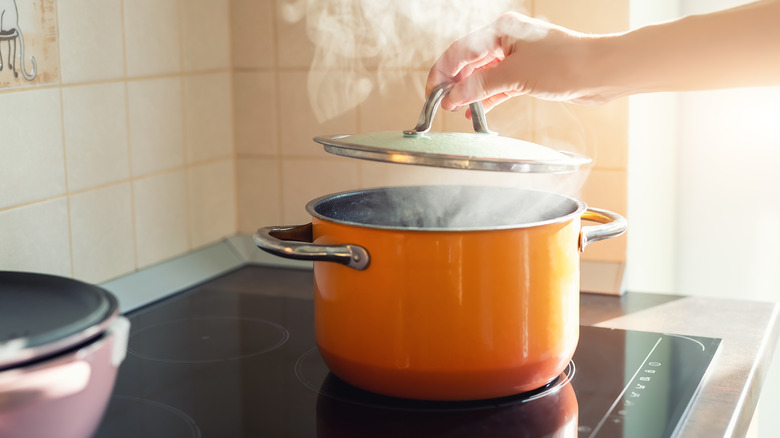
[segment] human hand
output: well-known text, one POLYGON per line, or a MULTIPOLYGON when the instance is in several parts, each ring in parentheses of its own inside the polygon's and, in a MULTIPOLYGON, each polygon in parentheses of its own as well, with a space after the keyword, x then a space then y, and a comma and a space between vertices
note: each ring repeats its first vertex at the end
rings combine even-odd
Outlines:
POLYGON ((481 101, 486 112, 511 97, 525 94, 546 100, 565 101, 576 103, 600 103, 616 97, 600 87, 596 67, 590 62, 594 51, 593 43, 597 38, 516 13, 509 12, 503 15, 491 25, 473 32, 455 41, 441 56, 431 68, 426 85, 426 96, 438 84, 449 81, 457 82, 446 97, 441 100, 441 108, 453 111, 476 101, 481 101))

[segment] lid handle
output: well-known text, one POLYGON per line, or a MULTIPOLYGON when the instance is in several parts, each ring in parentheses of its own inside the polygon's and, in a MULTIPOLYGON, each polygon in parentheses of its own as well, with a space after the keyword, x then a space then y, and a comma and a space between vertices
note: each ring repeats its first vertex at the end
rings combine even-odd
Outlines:
MULTIPOLYGON (((424 104, 416 126, 412 129, 403 131, 404 135, 413 136, 429 132, 430 131, 435 114, 443 97, 454 87, 455 82, 445 82, 434 88, 426 100, 424 104)), ((483 108, 481 102, 477 101, 470 104, 469 106, 471 110, 473 127, 476 133, 497 134, 488 128, 483 108)))

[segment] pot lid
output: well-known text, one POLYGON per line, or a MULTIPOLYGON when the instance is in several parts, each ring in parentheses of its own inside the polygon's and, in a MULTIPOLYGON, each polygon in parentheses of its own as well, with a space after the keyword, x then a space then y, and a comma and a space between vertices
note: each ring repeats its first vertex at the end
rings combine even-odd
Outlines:
POLYGON ((68 278, 49 275, 23 272, 0 272, 0 370, 57 353, 81 344, 102 333, 118 315, 118 304, 114 296, 99 287, 68 278))
POLYGON ((446 82, 433 90, 424 105, 417 124, 413 129, 402 131, 387 131, 363 134, 324 136, 315 137, 314 141, 322 144, 327 152, 343 156, 378 161, 449 168, 525 173, 564 173, 573 172, 590 163, 590 158, 572 152, 556 150, 527 141, 497 135, 488 128, 481 102, 470 103, 475 133, 430 132, 434 115, 441 100, 454 84, 446 82))

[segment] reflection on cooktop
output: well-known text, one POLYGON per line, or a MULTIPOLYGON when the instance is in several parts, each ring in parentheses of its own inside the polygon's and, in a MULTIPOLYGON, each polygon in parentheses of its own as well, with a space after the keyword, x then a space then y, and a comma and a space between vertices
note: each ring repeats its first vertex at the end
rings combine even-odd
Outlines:
POLYGON ((373 393, 353 386, 343 381, 330 372, 315 346, 302 355, 295 363, 295 371, 298 378, 305 386, 325 397, 329 397, 342 402, 388 410, 420 411, 427 412, 439 411, 456 413, 460 411, 493 409, 497 407, 527 403, 555 393, 568 384, 575 374, 575 367, 572 361, 563 374, 548 384, 535 390, 516 395, 499 398, 483 400, 455 401, 433 401, 402 399, 373 393))
MULTIPOLYGON (((283 284, 301 285, 300 276, 311 276, 311 272, 247 266, 241 270, 128 314, 132 323, 131 352, 121 366, 114 395, 96 438, 175 436, 184 431, 207 438, 240 437, 472 437, 487 436, 672 437, 680 425, 721 340, 716 339, 608 329, 583 326, 572 368, 544 391, 479 402, 420 402, 375 395, 350 386, 330 373, 316 350, 312 299, 284 297, 283 284), (126 407, 132 405, 148 404, 149 408, 126 407)), ((289 296, 305 296, 305 292, 295 289, 289 296)))

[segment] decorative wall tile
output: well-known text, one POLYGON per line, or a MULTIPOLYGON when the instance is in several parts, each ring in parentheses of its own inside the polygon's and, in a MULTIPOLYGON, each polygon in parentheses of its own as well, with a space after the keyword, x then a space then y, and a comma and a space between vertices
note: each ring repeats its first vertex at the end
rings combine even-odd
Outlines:
POLYGON ((356 110, 352 109, 330 120, 319 121, 312 109, 307 86, 307 74, 302 72, 284 72, 279 74, 279 85, 280 93, 283 97, 279 103, 279 121, 282 128, 281 137, 282 154, 286 156, 309 156, 313 157, 322 156, 322 147, 311 140, 318 135, 346 134, 357 133, 356 110))
POLYGON ((238 213, 238 233, 252 234, 261 226, 277 225, 281 223, 281 197, 279 181, 278 160, 274 159, 247 157, 237 157, 237 191, 238 213))
POLYGON ((71 191, 79 190, 128 178, 130 173, 129 166, 129 154, 127 137, 126 92, 124 83, 105 83, 62 88, 62 92, 68 186, 71 191))
POLYGON ((60 109, 60 93, 58 89, 44 89, 42 90, 30 90, 0 94, 0 107, 8 109, 3 113, 2 123, 4 127, 0 144, 0 207, 2 208, 63 194, 66 189, 65 168, 62 139, 62 119, 60 109))
POLYGON ((233 98, 236 153, 243 154, 274 156, 278 155, 279 143, 278 134, 279 130, 277 96, 276 74, 272 72, 240 72, 234 74, 234 93, 233 98))
POLYGON ((0 241, 3 245, 0 249, 0 266, 5 270, 40 272, 64 276, 71 276, 70 246, 68 228, 67 200, 63 198, 50 200, 0 212, 0 241))
POLYGON ((184 77, 184 116, 185 137, 188 163, 196 163, 216 158, 222 158, 232 156, 233 152, 233 134, 231 90, 231 77, 229 73, 217 73, 188 76, 184 77))
POLYGON ((282 221, 286 224, 296 224, 310 221, 310 217, 305 210, 305 205, 311 200, 321 196, 343 191, 357 189, 359 181, 358 174, 358 160, 346 159, 340 160, 284 160, 282 168, 282 198, 283 202, 282 221))
POLYGON ((230 58, 231 49, 229 23, 229 0, 187 0, 181 3, 181 9, 183 70, 188 72, 230 68, 230 58))
POLYGON ((60 50, 62 61, 62 83, 73 83, 120 78, 124 76, 125 62, 123 41, 122 0, 103 0, 99 1, 83 0, 58 1, 57 10, 59 25, 60 50))
POLYGON ((192 247, 198 247, 211 243, 236 232, 236 185, 234 163, 231 159, 215 162, 189 168, 189 189, 192 247))
POLYGON ((59 57, 57 35, 55 0, 44 0, 30 1, 2 0, 0 4, 0 30, 3 34, 0 38, 0 89, 57 83, 60 79, 59 57))
POLYGON ((181 71, 179 17, 179 0, 124 0, 124 9, 127 73, 131 77, 177 73, 181 71))
POLYGON ((74 277, 87 282, 102 282, 133 270, 135 265, 134 260, 134 242, 132 204, 130 182, 97 189, 70 196, 70 220, 72 244, 73 268, 74 277))
POLYGON ((188 220, 187 191, 186 174, 184 169, 137 180, 133 182, 134 206, 138 268, 142 268, 147 266, 184 253, 189 249, 188 234, 189 225, 188 220))
POLYGON ((233 58, 233 67, 238 68, 271 68, 276 65, 275 26, 273 0, 234 0, 231 4, 231 19, 233 58))
POLYGON ((184 162, 182 99, 182 87, 180 78, 161 78, 128 82, 129 121, 132 175, 138 176, 182 166, 184 162))

